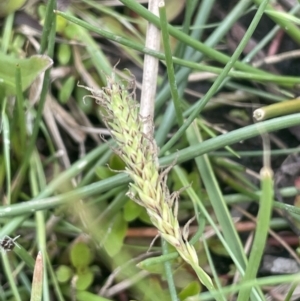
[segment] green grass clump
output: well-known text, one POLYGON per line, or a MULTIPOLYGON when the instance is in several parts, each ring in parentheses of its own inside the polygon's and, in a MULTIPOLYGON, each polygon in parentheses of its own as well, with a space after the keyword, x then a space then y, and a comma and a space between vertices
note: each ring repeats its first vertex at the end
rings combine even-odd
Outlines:
MULTIPOLYGON (((286 231, 289 226, 284 217, 272 217, 273 208, 283 210, 292 215, 291 221, 299 220, 300 209, 294 203, 286 204, 274 199, 271 167, 267 159, 299 152, 292 144, 277 150, 257 149, 256 141, 248 147, 248 139, 270 136, 273 146, 282 147, 281 135, 273 132, 298 125, 300 120, 298 94, 300 77, 286 74, 278 67, 278 74, 265 68, 271 61, 285 60, 295 54, 288 52, 256 60, 256 53, 267 53, 280 28, 285 29, 287 39, 300 42, 299 18, 300 4, 295 5, 290 12, 278 12, 272 1, 262 0, 232 1, 233 5, 228 11, 222 10, 223 0, 181 1, 184 5, 174 5, 174 1, 159 1, 160 15, 155 15, 135 0, 121 0, 123 7, 104 6, 102 1, 59 1, 59 8, 54 1, 27 1, 20 14, 31 31, 19 25, 19 10, 24 0, 0 4, 2 31, 0 42, 0 105, 1 109, 0 170, 0 242, 7 236, 19 237, 13 250, 2 254, 0 272, 0 300, 36 301, 65 300, 95 301, 129 299, 148 301, 236 300, 243 301, 264 301, 268 299, 266 288, 299 281, 299 274, 262 277, 258 274, 260 264, 273 231, 286 231), (249 13, 253 18, 230 54, 228 37, 237 25, 237 20, 249 13), (145 46, 147 22, 162 30, 163 48, 145 46), (232 218, 233 206, 255 201, 258 205, 257 223, 245 210, 239 221, 232 218), (255 41, 256 27, 267 15, 277 24, 260 40, 255 41), (246 234, 240 235, 247 223, 246 218, 252 219, 253 241, 251 249, 246 250, 246 234), (118 61, 137 75, 134 90, 127 73, 112 67, 118 61), (140 85, 137 69, 150 77, 147 90, 140 85), (166 72, 155 72, 143 55, 151 56, 153 64, 166 72), (264 158, 264 164, 256 163, 254 169, 248 162, 256 156, 264 158), (211 24, 212 16, 225 11, 217 23, 211 24), (226 258, 225 272, 220 271, 219 258, 226 258), (84 87, 91 91, 98 105, 87 97, 88 92, 84 87), (141 87, 143 97, 141 103, 135 96, 141 87), (161 236, 161 244, 152 242, 156 236, 161 236), (251 109, 259 122, 253 124, 251 109), (148 106, 154 111, 141 115, 148 106), (168 18, 177 15, 176 24, 168 18), (249 51, 249 40, 255 46, 249 51), (261 174, 257 172, 263 166, 261 174)), ((297 249, 281 242, 295 262, 300 263, 297 249)), ((284 198, 298 194, 295 186, 280 190, 284 198)), ((283 293, 285 300, 292 300, 294 284, 283 293)), ((159 30, 151 40, 160 41, 159 30)))

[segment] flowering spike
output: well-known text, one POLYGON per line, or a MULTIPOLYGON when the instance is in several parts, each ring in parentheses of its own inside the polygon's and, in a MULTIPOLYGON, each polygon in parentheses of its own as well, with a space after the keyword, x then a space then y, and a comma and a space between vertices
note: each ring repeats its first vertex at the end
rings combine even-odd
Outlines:
MULTIPOLYGON (((130 183, 130 189, 127 195, 137 203, 145 208, 152 222, 157 228, 161 236, 169 243, 175 247, 182 258, 188 263, 194 267, 198 264, 198 258, 195 248, 187 241, 189 221, 182 234, 177 218, 178 205, 177 194, 170 195, 167 185, 167 176, 173 165, 168 167, 161 173, 159 173, 158 153, 158 148, 153 137, 153 130, 149 133, 143 133, 142 129, 146 120, 141 117, 138 112, 138 105, 134 98, 134 91, 130 94, 123 86, 116 83, 114 73, 113 76, 107 78, 107 86, 100 92, 87 88, 94 93, 92 97, 96 99, 102 108, 101 113, 103 119, 110 131, 112 136, 116 141, 120 149, 117 153, 126 164, 126 171, 135 183, 130 183)), ((204 271, 199 267, 204 274, 206 275, 204 271)))

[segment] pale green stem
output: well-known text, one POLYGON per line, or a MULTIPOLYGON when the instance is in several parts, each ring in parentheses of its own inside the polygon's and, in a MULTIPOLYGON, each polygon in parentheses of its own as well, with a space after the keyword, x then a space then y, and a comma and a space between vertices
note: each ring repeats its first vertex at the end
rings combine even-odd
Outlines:
POLYGON ((265 106, 255 110, 253 113, 253 117, 258 121, 260 121, 271 118, 290 114, 298 112, 300 112, 300 98, 299 98, 287 101, 273 104, 268 106, 265 106))
MULTIPOLYGON (((257 219, 257 227, 256 227, 254 239, 252 247, 248 264, 242 281, 244 282, 257 279, 256 277, 264 250, 268 233, 272 210, 273 194, 273 182, 272 178, 273 172, 267 167, 263 167, 260 174, 261 175, 262 191, 260 202, 260 207, 257 219)), ((251 288, 246 288, 240 290, 237 301, 243 301, 248 300, 250 296, 251 288)))

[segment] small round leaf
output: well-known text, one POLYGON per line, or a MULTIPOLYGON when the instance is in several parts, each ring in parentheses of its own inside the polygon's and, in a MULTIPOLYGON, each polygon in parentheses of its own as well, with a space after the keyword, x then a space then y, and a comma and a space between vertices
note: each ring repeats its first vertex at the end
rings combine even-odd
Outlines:
POLYGON ((84 243, 83 242, 79 242, 72 247, 70 256, 72 264, 78 270, 88 266, 90 263, 92 259, 92 255, 91 251, 88 246, 84 243))
POLYGON ((67 282, 71 279, 72 275, 72 269, 65 265, 61 265, 56 271, 56 277, 58 281, 58 282, 62 283, 66 283, 67 282))

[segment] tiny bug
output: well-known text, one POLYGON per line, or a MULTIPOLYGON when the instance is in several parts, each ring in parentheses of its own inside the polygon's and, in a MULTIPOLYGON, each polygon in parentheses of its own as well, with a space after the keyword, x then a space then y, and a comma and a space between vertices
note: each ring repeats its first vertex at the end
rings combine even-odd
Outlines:
POLYGON ((5 236, 4 238, 0 240, 0 251, 6 253, 7 251, 11 251, 16 245, 15 241, 21 236, 19 235, 14 238, 8 237, 10 236, 5 236))

